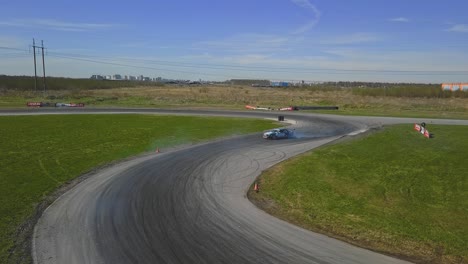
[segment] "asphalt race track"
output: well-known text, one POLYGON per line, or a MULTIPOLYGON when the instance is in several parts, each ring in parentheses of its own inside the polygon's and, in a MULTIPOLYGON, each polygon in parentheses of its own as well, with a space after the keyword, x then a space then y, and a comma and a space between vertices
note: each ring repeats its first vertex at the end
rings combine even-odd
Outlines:
POLYGON ((2 111, 0 114, 19 115, 25 114, 136 113, 211 115, 274 118, 284 114, 286 120, 291 122, 301 138, 286 140, 263 140, 260 134, 237 137, 155 154, 141 156, 100 171, 59 198, 46 210, 36 226, 33 241, 33 258, 35 263, 404 263, 404 261, 353 246, 300 228, 277 219, 256 208, 246 197, 246 192, 258 175, 265 169, 281 161, 347 135, 352 135, 385 124, 423 122, 430 123, 468 125, 468 121, 362 117, 348 117, 294 113, 205 111, 137 109, 107 109, 49 110, 36 109, 32 110, 2 111))

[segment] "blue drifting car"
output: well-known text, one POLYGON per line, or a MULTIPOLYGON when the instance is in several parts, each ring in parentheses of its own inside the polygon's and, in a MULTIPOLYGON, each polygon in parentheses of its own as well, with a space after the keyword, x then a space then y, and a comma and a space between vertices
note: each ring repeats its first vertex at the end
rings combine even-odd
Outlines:
POLYGON ((286 139, 294 137, 294 131, 288 129, 280 128, 281 129, 276 129, 270 130, 264 133, 263 134, 263 138, 266 139, 286 139))

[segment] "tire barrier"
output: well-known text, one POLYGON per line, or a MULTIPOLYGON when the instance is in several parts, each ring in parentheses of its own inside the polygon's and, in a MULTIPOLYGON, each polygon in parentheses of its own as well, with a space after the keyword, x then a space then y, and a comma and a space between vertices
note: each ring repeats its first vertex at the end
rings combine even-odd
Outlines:
POLYGON ((297 110, 337 110, 340 108, 337 106, 296 106, 297 110))
POLYGON ((61 103, 43 102, 27 102, 27 107, 83 107, 86 105, 83 103, 61 103))
POLYGON ((84 103, 57 103, 56 102, 55 107, 84 107, 84 103))
POLYGON ((245 108, 251 110, 269 110, 288 111, 308 110, 337 110, 340 108, 337 106, 291 106, 279 108, 277 109, 269 107, 263 107, 247 105, 246 104, 245 108))

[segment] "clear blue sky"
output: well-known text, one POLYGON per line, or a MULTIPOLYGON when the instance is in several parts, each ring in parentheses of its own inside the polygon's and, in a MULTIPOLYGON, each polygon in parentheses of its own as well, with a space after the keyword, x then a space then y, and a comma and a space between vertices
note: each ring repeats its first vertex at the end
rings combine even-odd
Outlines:
POLYGON ((364 81, 427 82, 468 82, 468 0, 449 0, 445 1, 423 0, 249 0, 223 1, 216 0, 180 1, 103 1, 75 0, 27 1, 4 1, 0 10, 0 74, 21 75, 33 75, 32 55, 29 51, 32 39, 43 40, 47 49, 46 64, 47 76, 88 77, 93 74, 115 74, 188 79, 222 80, 236 78, 321 81, 338 80, 364 81))

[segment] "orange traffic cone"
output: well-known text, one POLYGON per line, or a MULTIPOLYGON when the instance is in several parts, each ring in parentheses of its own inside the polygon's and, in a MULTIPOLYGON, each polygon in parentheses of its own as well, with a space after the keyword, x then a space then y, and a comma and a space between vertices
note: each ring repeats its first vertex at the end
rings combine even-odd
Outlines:
POLYGON ((259 187, 257 183, 255 183, 254 186, 254 191, 258 193, 259 191, 259 187))

